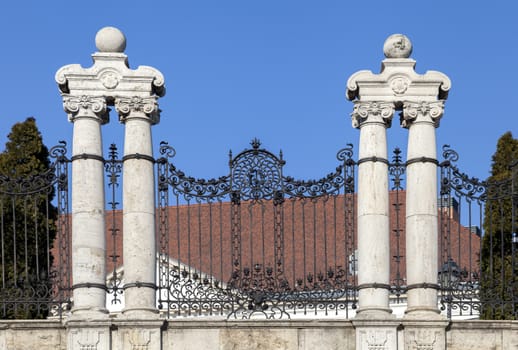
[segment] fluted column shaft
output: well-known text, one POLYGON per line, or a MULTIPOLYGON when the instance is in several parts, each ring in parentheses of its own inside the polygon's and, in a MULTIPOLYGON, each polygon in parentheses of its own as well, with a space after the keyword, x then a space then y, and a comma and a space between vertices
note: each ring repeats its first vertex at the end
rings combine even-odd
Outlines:
POLYGON ((358 180, 358 258, 359 316, 364 315, 375 314, 381 317, 390 313, 389 304, 390 251, 389 236, 389 212, 387 148, 386 129, 389 125, 394 111, 393 103, 381 103, 356 101, 353 113, 353 126, 360 128, 358 180))
POLYGON ((409 129, 407 157, 406 228, 407 296, 408 304, 407 311, 408 315, 423 313, 429 314, 439 313, 437 302, 438 250, 437 170, 435 129, 443 112, 443 101, 438 101, 427 103, 405 103, 403 107, 403 126, 409 129))
POLYGON ((125 126, 125 132, 123 178, 123 220, 124 234, 123 239, 125 306, 123 312, 127 315, 143 317, 150 313, 156 313, 156 288, 155 284, 156 274, 155 213, 154 166, 152 144, 151 125, 158 121, 158 110, 155 98, 144 99, 139 98, 117 100, 115 105, 125 126))
POLYGON ((79 97, 69 96, 64 96, 64 109, 69 115, 70 121, 74 123, 73 134, 72 169, 72 263, 73 297, 74 302, 73 313, 96 312, 107 313, 105 307, 106 293, 104 288, 105 284, 106 271, 105 211, 104 176, 104 164, 102 154, 102 147, 101 124, 108 121, 106 103, 104 98, 83 96, 79 97))

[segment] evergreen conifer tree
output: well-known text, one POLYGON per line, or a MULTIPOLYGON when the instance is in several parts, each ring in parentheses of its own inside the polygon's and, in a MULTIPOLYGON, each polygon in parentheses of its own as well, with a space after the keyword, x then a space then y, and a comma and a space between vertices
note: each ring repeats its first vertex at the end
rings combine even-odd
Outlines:
POLYGON ((516 254, 513 239, 513 234, 518 228, 518 167, 515 163, 518 158, 518 139, 513 138, 512 132, 506 132, 498 141, 496 151, 492 158, 492 166, 491 175, 487 180, 487 197, 484 218, 484 235, 482 241, 482 245, 480 262, 481 266, 481 291, 480 295, 481 303, 481 319, 516 319, 518 312, 518 283, 516 254))
POLYGON ((52 265, 51 247, 56 234, 55 222, 57 218, 57 211, 51 202, 54 196, 54 189, 52 185, 53 171, 50 167, 49 152, 43 141, 34 118, 30 117, 24 121, 14 125, 8 137, 4 152, 0 154, 0 205, 2 244, 0 253, 1 257, 0 266, 2 303, 0 311, 0 318, 45 318, 48 313, 48 303, 52 294, 52 286, 50 280, 50 272, 52 265))

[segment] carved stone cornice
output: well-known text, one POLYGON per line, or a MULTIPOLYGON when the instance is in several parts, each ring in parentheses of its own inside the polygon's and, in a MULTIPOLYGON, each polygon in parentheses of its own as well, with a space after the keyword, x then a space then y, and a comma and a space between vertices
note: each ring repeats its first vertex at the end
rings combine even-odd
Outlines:
POLYGON ((143 98, 138 96, 134 96, 130 98, 117 98, 115 101, 115 107, 119 115, 119 120, 123 123, 132 118, 136 118, 145 119, 153 125, 159 122, 160 115, 160 111, 158 107, 157 98, 153 97, 143 98))
POLYGON ((361 70, 351 75, 347 82, 346 99, 353 101, 377 101, 392 102, 397 110, 401 110, 405 102, 419 103, 423 101, 432 102, 446 100, 451 86, 451 80, 444 74, 437 71, 428 71, 424 74, 418 74, 415 70, 416 61, 410 58, 412 47, 410 40, 405 35, 397 34, 388 38, 384 46, 384 52, 387 58, 382 61, 382 67, 380 73, 376 74, 368 70, 361 70))
POLYGON ((96 97, 84 95, 80 96, 72 96, 65 94, 63 96, 63 106, 65 111, 68 115, 69 120, 72 122, 80 118, 93 118, 98 120, 102 124, 109 122, 109 109, 107 106, 106 99, 102 97, 96 97))
POLYGON ((93 66, 89 68, 84 68, 78 64, 67 65, 62 67, 56 72, 55 79, 62 94, 106 96, 110 101, 117 97, 123 96, 128 98, 137 95, 143 97, 151 95, 155 95, 161 97, 165 95, 164 77, 157 69, 147 66, 140 66, 134 70, 129 68, 126 55, 119 53, 97 53, 92 55, 94 62, 93 66))
POLYGON ((353 111, 351 115, 352 117, 352 124, 354 128, 360 128, 364 123, 369 122, 379 122, 384 123, 386 127, 390 127, 395 108, 394 104, 390 102, 361 101, 360 101, 355 101, 353 111))
POLYGON ((407 128, 413 123, 421 119, 423 121, 432 122, 436 128, 438 127, 441 118, 443 114, 444 108, 444 101, 442 100, 432 102, 422 102, 418 103, 410 102, 404 102, 401 114, 401 123, 402 127, 407 128))

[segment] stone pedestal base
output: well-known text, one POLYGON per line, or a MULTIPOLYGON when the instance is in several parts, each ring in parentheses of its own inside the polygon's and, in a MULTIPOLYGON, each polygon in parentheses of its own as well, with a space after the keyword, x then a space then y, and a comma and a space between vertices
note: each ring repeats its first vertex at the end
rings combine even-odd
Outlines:
POLYGON ((356 350, 398 350, 398 327, 399 323, 396 319, 386 320, 377 320, 379 321, 363 319, 365 320, 352 320, 353 324, 356 330, 356 350))
POLYGON ((119 321, 116 323, 117 331, 114 335, 113 342, 114 346, 113 350, 161 350, 162 346, 161 333, 164 326, 164 321, 159 319, 153 320, 132 320, 128 319, 119 321))
POLYGON ((67 350, 111 350, 111 319, 97 320, 77 320, 71 319, 66 322, 67 332, 67 350))
POLYGON ((446 350, 446 328, 449 322, 445 320, 431 321, 426 321, 410 320, 408 319, 403 321, 404 333, 404 350, 446 350))

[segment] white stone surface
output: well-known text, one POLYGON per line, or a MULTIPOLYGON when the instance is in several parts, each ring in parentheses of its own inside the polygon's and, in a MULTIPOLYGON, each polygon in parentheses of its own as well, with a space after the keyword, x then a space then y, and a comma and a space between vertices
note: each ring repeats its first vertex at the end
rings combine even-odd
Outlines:
MULTIPOLYGON (((161 321, 152 325, 147 321, 133 320, 129 322, 114 319, 101 327, 99 323, 85 322, 72 325, 66 322, 43 320, 21 321, 4 321, 0 323, 0 350, 21 350, 34 349, 49 350, 82 349, 74 341, 91 341, 97 343, 95 350, 127 350, 138 341, 142 344, 140 350, 188 350, 192 349, 223 350, 234 344, 230 349, 341 350, 363 349, 356 346, 355 329, 351 321, 321 320, 317 322, 299 321, 284 322, 268 321, 202 321, 184 322, 172 319, 161 331, 162 344, 159 348, 152 347, 152 340, 158 338, 161 321), (267 339, 275 339, 271 347, 267 339), (143 330, 150 331, 149 344, 147 334, 143 330), (85 330, 86 334, 79 334, 78 330, 85 330), (124 345, 125 338, 129 344, 124 345), (109 346, 102 349, 100 345, 109 346), (244 345, 251 344, 250 348, 244 345)), ((516 350, 518 346, 518 321, 453 321, 446 331, 444 326, 438 327, 437 323, 400 321, 393 323, 391 329, 378 324, 380 332, 371 334, 368 328, 357 327, 367 343, 375 344, 377 338, 381 342, 393 340, 393 329, 399 329, 398 334, 405 336, 397 338, 397 350, 434 349, 463 350, 516 350), (439 333, 445 329, 445 335, 439 333)), ((382 347, 372 349, 388 349, 382 347)))
MULTIPOLYGON (((437 250, 436 165, 432 162, 436 159, 435 129, 442 114, 443 101, 447 96, 451 84, 448 77, 439 72, 429 71, 422 75, 415 72, 415 61, 409 57, 412 51, 412 44, 405 35, 397 34, 388 38, 384 46, 384 52, 387 58, 383 61, 380 74, 374 74, 370 71, 360 71, 352 75, 347 82, 347 99, 355 101, 355 112, 359 105, 372 102, 379 106, 385 103, 391 104, 398 110, 403 110, 403 126, 409 128, 408 160, 424 157, 429 158, 422 162, 414 162, 407 167, 406 250, 407 274, 407 285, 422 285, 418 288, 410 289, 408 293, 408 312, 420 312, 416 317, 430 317, 437 314, 437 290, 433 288, 423 288, 422 283, 437 284, 437 250)), ((385 171, 378 170, 369 172, 375 179, 361 180, 365 175, 365 166, 360 163, 358 205, 359 281, 366 282, 361 275, 380 281, 385 278, 385 270, 378 267, 378 256, 385 258, 390 248, 385 236, 385 223, 379 218, 368 223, 361 217, 366 215, 365 208, 376 214, 376 205, 385 207, 386 203, 385 194, 377 192, 385 191, 387 179, 385 171), (374 245, 376 252, 362 252, 368 245, 374 245), (374 262, 375 266, 369 267, 367 262, 361 263, 362 258, 374 262), (362 181, 370 181, 369 185, 363 185, 362 181), (375 236, 366 230, 378 232, 375 236), (368 196, 362 199, 369 191, 373 191, 368 196), (385 251, 378 255, 381 250, 385 251)), ((361 147, 375 149, 380 144, 387 145, 384 138, 375 136, 376 132, 371 131, 367 134, 375 145, 364 145, 360 134, 360 161, 365 155, 361 147)), ((360 311, 363 305, 377 303, 381 295, 368 294, 360 292, 360 311)), ((368 118, 355 118, 353 112, 353 126, 362 125, 368 118)))
POLYGON ((104 285, 106 273, 105 260, 106 247, 105 234, 105 220, 104 165, 102 161, 91 157, 102 157, 101 123, 105 122, 106 106, 104 99, 86 97, 64 96, 64 109, 69 114, 69 118, 74 124, 72 159, 72 249, 72 279, 74 284, 84 286, 74 289, 74 300, 73 313, 83 312, 106 313, 105 304, 105 293, 103 289, 86 287, 85 284, 91 284, 104 285))
POLYGON ((105 27, 99 30, 95 38, 96 48, 101 52, 106 52, 121 53, 125 51, 126 45, 126 39, 124 35, 118 28, 110 27, 105 27))
POLYGON ((412 45, 409 39, 405 35, 401 34, 393 34, 387 38, 384 44, 383 50, 386 58, 409 58, 412 52, 412 45))
POLYGON ((361 288, 359 292, 359 302, 358 317, 363 317, 362 313, 375 313, 378 317, 385 318, 390 314, 388 290, 383 288, 364 287, 373 284, 380 284, 389 285, 390 272, 389 235, 388 165, 382 161, 387 159, 387 151, 386 128, 390 123, 394 109, 393 104, 356 101, 353 113, 353 124, 360 128, 359 155, 360 164, 358 170, 358 284, 361 288))
POLYGON ((125 282, 125 306, 123 313, 127 315, 141 315, 145 313, 158 313, 156 306, 156 290, 150 286, 155 285, 156 271, 155 214, 155 194, 154 167, 152 146, 151 125, 157 122, 157 109, 155 101, 144 100, 135 98, 130 101, 120 100, 116 101, 116 107, 121 116, 121 120, 125 125, 125 133, 124 156, 129 158, 125 159, 123 169, 123 224, 124 230, 123 247, 125 282), (134 283, 144 283, 140 288, 134 283))
MULTIPOLYGON (((74 289, 74 313, 103 310, 105 303, 105 291, 99 288, 89 288, 87 283, 104 285, 106 273, 105 262, 104 181, 100 124, 108 121, 107 106, 115 104, 122 121, 126 123, 125 155, 140 155, 152 157, 150 124, 158 123, 157 97, 165 95, 164 80, 162 74, 154 68, 141 66, 134 70, 130 70, 124 50, 127 43, 124 34, 116 28, 106 27, 97 32, 96 43, 99 52, 92 55, 94 63, 91 68, 84 68, 77 64, 67 65, 58 70, 55 77, 63 97, 65 109, 74 123, 72 211, 73 215, 73 241, 72 256, 74 285, 83 284, 74 289)), ((129 288, 125 295, 126 309, 143 310, 156 310, 154 289, 144 284, 154 284, 155 274, 155 255, 154 232, 155 228, 153 163, 145 159, 128 159, 123 166, 124 248, 125 279, 129 288)), ((89 314, 84 317, 95 317, 89 314)))

